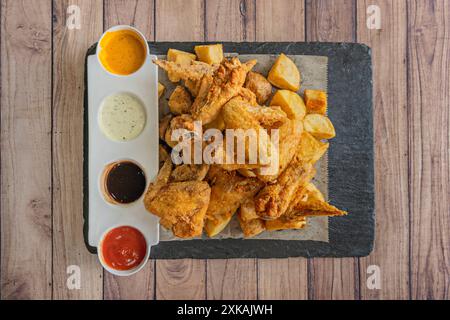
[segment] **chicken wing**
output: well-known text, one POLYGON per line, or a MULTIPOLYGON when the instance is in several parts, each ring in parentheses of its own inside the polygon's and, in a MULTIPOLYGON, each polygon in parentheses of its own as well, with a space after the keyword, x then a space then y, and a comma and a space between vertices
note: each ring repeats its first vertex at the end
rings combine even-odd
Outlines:
POLYGON ((146 209, 153 214, 161 218, 160 223, 166 228, 171 230, 175 236, 182 238, 188 238, 202 235, 205 216, 209 202, 211 189, 207 182, 201 181, 174 182, 168 183, 171 172, 171 164, 169 159, 164 165, 159 174, 155 182, 150 185, 144 198, 144 204, 146 209))
POLYGON ((255 198, 255 208, 258 215, 265 220, 273 220, 284 214, 288 208, 299 187, 307 184, 313 177, 315 173, 315 170, 311 163, 304 163, 294 156, 294 158, 286 169, 278 178, 276 182, 265 187, 255 198))
POLYGON ((222 169, 217 166, 212 166, 206 178, 211 186, 211 195, 209 204, 206 215, 205 230, 210 237, 215 235, 222 231, 225 226, 227 225, 231 218, 243 202, 252 197, 263 187, 263 183, 255 178, 246 178, 241 176, 235 172, 229 172, 222 169))
POLYGON ((230 60, 224 60, 215 73, 213 79, 213 83, 208 89, 207 96, 201 95, 201 88, 196 98, 202 101, 200 102, 194 101, 192 112, 194 119, 201 121, 205 125, 215 120, 225 103, 226 103, 232 98, 239 94, 244 83, 247 74, 253 67, 256 63, 256 60, 252 60, 242 64, 237 58, 233 58, 230 60))

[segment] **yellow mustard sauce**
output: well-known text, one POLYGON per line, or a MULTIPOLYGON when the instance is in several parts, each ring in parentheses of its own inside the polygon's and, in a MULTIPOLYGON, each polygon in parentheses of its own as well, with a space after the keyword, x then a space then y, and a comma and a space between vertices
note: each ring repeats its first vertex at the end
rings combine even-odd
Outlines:
POLYGON ((138 99, 132 95, 124 93, 118 93, 105 98, 100 108, 99 119, 99 126, 104 135, 110 139, 116 141, 126 141, 134 139, 141 133, 145 126, 146 120, 146 115, 144 107, 138 99))
POLYGON ((114 74, 121 75, 128 75, 137 71, 143 64, 146 58, 146 47, 139 35, 131 30, 120 30, 116 31, 106 32, 100 43, 101 50, 99 56, 101 62, 105 69, 114 74))

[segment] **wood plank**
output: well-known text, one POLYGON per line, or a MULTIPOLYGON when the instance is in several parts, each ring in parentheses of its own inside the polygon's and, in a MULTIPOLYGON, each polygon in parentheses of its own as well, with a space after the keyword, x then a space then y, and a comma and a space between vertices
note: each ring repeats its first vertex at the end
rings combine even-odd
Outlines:
MULTIPOLYGON (((156 0, 155 5, 155 35, 156 41, 200 41, 204 40, 204 5, 203 1, 197 0, 180 0, 164 1, 156 0)), ((185 259, 181 260, 156 260, 156 299, 206 299, 206 264, 205 260, 198 260, 185 259)))
MULTIPOLYGON (((104 28, 105 30, 115 25, 130 25, 134 26, 141 31, 148 40, 154 41, 154 0, 104 0, 104 28)), ((154 299, 154 273, 155 261, 151 260, 147 264, 140 272, 130 277, 123 277, 115 276, 107 272, 104 273, 104 299, 111 300, 119 300, 117 299, 131 300, 135 299, 140 300, 154 299)))
POLYGON ((157 41, 204 41, 204 0, 175 0, 167 1, 155 0, 155 32, 157 41))
POLYGON ((209 0, 205 2, 205 10, 206 14, 205 19, 205 40, 210 41, 231 41, 238 42, 255 40, 255 4, 254 0, 209 0))
POLYGON ((408 177, 408 121, 406 76, 407 72, 406 59, 406 1, 374 0, 358 1, 357 34, 358 40, 372 47, 374 78, 374 120, 375 142, 375 179, 376 223, 377 234, 375 242, 375 249, 369 257, 360 259, 360 286, 362 299, 409 299, 409 248, 408 244, 409 234, 408 177), (381 10, 382 28, 378 30, 369 30, 366 23, 367 17, 366 11, 369 5, 378 5, 381 10), (380 267, 381 277, 381 290, 372 290, 367 287, 367 268, 372 265, 380 267))
MULTIPOLYGON (((308 288, 307 259, 301 258, 292 258, 288 259, 262 259, 258 260, 258 297, 261 299, 307 299, 308 295, 308 288)), ((256 1, 256 41, 305 41, 305 10, 303 1, 287 0, 277 1, 271 0, 256 1)))
POLYGON ((304 300, 308 298, 308 268, 307 259, 301 258, 290 258, 286 259, 258 259, 258 287, 259 299, 266 300, 304 300))
POLYGON ((154 0, 104 0, 104 28, 105 30, 115 25, 130 25, 135 27, 141 31, 150 42, 154 40, 154 0))
MULTIPOLYGON (((307 0, 306 15, 307 26, 306 37, 308 41, 333 42, 354 42, 355 26, 355 19, 354 15, 355 5, 355 0, 319 0, 317 1, 307 0)), ((309 297, 312 299, 331 299, 335 300, 342 299, 359 299, 358 259, 350 258, 342 259, 322 258, 320 259, 310 259, 309 266, 310 292, 309 297)))
POLYGON ((207 299, 214 300, 229 300, 233 299, 242 300, 253 300, 257 299, 257 259, 214 259, 210 260, 207 260, 207 299))
MULTIPOLYGON (((205 27, 205 41, 251 41, 255 39, 255 20, 254 1, 248 1, 230 0, 222 1, 213 0, 204 2, 206 6, 205 27)), ((257 299, 257 264, 256 259, 235 259, 229 260, 223 259, 215 260, 207 260, 207 299, 257 299)))
POLYGON ((180 260, 157 260, 156 267, 156 299, 179 300, 202 300, 206 299, 206 279, 205 260, 182 259, 180 260))
POLYGON ((50 299, 52 294, 51 261, 52 257, 51 178, 51 21, 51 2, 43 0, 31 1, 1 1, 1 163, 1 299, 50 299))
POLYGON ((83 149, 83 99, 84 77, 84 60, 87 48, 100 38, 103 28, 103 1, 64 0, 53 2, 54 15, 53 20, 54 41, 53 60, 53 171, 53 229, 53 279, 54 283, 53 294, 55 299, 99 299, 103 297, 102 269, 96 256, 89 253, 85 247, 83 237, 82 195, 83 149), (67 277, 66 269, 70 265, 80 266, 81 276, 81 286, 79 290, 69 290, 66 285, 67 277), (66 26, 66 20, 69 16, 66 9, 71 5, 78 5, 81 21, 81 29, 75 29, 69 30, 66 26))
POLYGON ((431 1, 410 1, 408 7, 409 23, 408 27, 409 35, 408 47, 409 61, 408 75, 409 93, 408 105, 410 109, 409 116, 410 177, 411 235, 411 253, 414 258, 411 262, 411 291, 413 299, 450 299, 450 293, 450 164, 450 117, 450 71, 450 2, 445 0, 433 0, 431 1))
POLYGON ((255 5, 256 7, 256 41, 305 41, 305 10, 304 1, 292 0, 257 0, 255 5))

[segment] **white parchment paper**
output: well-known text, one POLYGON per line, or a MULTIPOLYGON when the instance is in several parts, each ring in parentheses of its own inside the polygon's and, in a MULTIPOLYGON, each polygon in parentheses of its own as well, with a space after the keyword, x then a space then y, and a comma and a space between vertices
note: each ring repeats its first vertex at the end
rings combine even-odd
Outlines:
MULTIPOLYGON (((322 56, 289 55, 299 68, 301 74, 302 80, 301 88, 298 93, 303 95, 304 89, 312 89, 327 90, 327 81, 328 57, 322 56)), ((267 231, 251 239, 301 240, 310 240, 328 242, 328 217, 311 217, 307 219, 307 224, 305 228, 300 230, 267 231)), ((328 200, 328 176, 327 153, 316 165, 317 173, 313 181, 328 200)), ((252 59, 258 59, 258 64, 254 67, 253 71, 259 72, 266 76, 277 56, 278 55, 239 55, 240 61, 246 61, 252 59)), ((171 93, 176 86, 168 80, 166 73, 160 69, 159 72, 159 81, 167 87, 164 96, 160 100, 160 117, 168 112, 168 108, 167 103, 171 93)), ((239 238, 243 238, 242 232, 236 217, 233 217, 229 225, 217 236, 213 239, 239 238)), ((160 241, 166 241, 181 240, 173 236, 172 232, 160 227, 160 241)), ((201 239, 211 239, 204 235, 201 239)), ((226 56, 236 55, 229 52, 226 56)), ((158 58, 165 58, 165 56, 161 56, 158 58)))

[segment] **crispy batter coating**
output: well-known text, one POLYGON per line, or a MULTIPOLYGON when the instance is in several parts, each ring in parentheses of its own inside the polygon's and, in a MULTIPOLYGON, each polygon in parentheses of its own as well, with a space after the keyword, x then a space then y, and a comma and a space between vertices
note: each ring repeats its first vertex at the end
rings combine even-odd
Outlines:
POLYGON ((305 163, 296 158, 295 157, 286 169, 279 177, 276 182, 265 187, 255 198, 255 208, 258 215, 265 220, 271 220, 276 219, 285 213, 297 191, 300 187, 309 183, 315 173, 314 167, 309 163, 305 163))
POLYGON ((166 229, 171 229, 175 236, 182 238, 189 238, 201 235, 203 230, 205 214, 209 203, 211 189, 207 182, 201 181, 172 182, 167 183, 170 177, 171 171, 171 164, 169 159, 164 165, 159 174, 155 182, 150 185, 144 198, 144 204, 147 210, 153 214, 161 218, 160 222, 166 229))
POLYGON ((257 103, 262 105, 268 100, 272 93, 272 86, 268 80, 261 74, 256 72, 249 72, 246 80, 245 87, 252 91, 256 95, 257 103))

